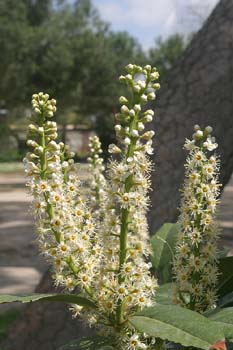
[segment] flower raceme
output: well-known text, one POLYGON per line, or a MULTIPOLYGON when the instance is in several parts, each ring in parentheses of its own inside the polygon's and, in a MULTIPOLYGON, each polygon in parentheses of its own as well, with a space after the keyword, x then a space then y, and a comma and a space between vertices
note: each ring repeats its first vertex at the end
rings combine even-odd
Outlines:
POLYGON ((94 311, 77 306, 72 307, 73 315, 82 317, 86 322, 115 339, 115 346, 124 349, 149 349, 151 339, 141 335, 127 323, 128 317, 134 312, 152 304, 157 282, 150 274, 151 264, 147 261, 150 253, 146 213, 149 205, 148 194, 150 187, 150 174, 152 166, 148 156, 153 153, 152 138, 155 132, 146 130, 146 124, 152 121, 154 113, 151 109, 146 109, 147 102, 155 99, 155 93, 160 87, 157 81, 159 75, 156 69, 148 65, 142 68, 131 64, 126 67, 127 74, 120 77, 120 81, 130 89, 130 97, 121 96, 119 100, 121 107, 116 116, 117 123, 115 127, 118 144, 111 144, 108 149, 111 156, 104 176, 103 161, 101 157, 101 146, 97 137, 93 137, 90 141, 91 156, 88 160, 92 176, 92 180, 90 193, 84 192, 74 168, 73 155, 65 144, 57 142, 57 124, 50 120, 56 111, 56 101, 43 93, 33 95, 32 104, 35 114, 29 127, 27 144, 32 149, 25 158, 25 167, 28 178, 27 184, 33 197, 33 209, 36 220, 39 245, 42 252, 52 264, 55 284, 75 292, 78 288, 83 295, 92 299, 97 307, 94 311))
POLYGON ((214 221, 217 205, 219 201, 220 185, 218 182, 219 166, 220 165, 218 157, 210 153, 218 147, 218 146, 211 134, 213 129, 208 125, 203 132, 196 124, 192 140, 186 140, 184 147, 189 153, 185 166, 185 183, 182 192, 182 200, 180 210, 179 222, 181 229, 176 250, 174 267, 175 289, 175 301, 183 306, 199 312, 203 312, 214 307, 216 299, 216 286, 218 274, 217 263, 217 248, 216 243, 218 236, 218 229, 214 221))
POLYGON ((25 160, 26 172, 29 177, 28 185, 33 196, 33 206, 37 224, 38 238, 40 248, 47 258, 52 262, 54 275, 55 283, 71 290, 79 286, 84 294, 89 294, 92 280, 96 272, 97 266, 94 262, 98 261, 98 257, 100 253, 98 247, 99 243, 95 234, 95 229, 93 221, 92 214, 86 205, 85 199, 80 196, 80 181, 73 171, 73 155, 65 144, 56 142, 57 134, 57 127, 55 122, 51 122, 48 118, 52 117, 51 107, 56 105, 56 100, 50 100, 47 94, 40 93, 37 95, 33 95, 32 105, 36 113, 32 118, 32 123, 29 127, 27 144, 32 148, 32 152, 28 153, 25 160), (92 254, 93 249, 97 255, 92 254))

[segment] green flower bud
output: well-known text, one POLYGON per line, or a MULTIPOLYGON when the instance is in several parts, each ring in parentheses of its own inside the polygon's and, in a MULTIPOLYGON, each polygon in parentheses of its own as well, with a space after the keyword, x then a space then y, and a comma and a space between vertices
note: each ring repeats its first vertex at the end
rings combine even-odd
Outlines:
POLYGON ((159 78, 159 73, 158 72, 155 72, 151 73, 150 77, 151 81, 156 80, 159 78))
POLYGON ((206 136, 207 135, 208 135, 212 133, 213 132, 213 128, 211 126, 207 126, 204 131, 206 136))
POLYGON ((126 80, 125 76, 121 75, 119 78, 120 83, 121 82, 125 82, 126 80))
POLYGON ((146 71, 151 72, 152 67, 150 66, 152 65, 146 65, 144 68, 146 71))
POLYGON ((133 64, 129 64, 125 67, 126 71, 128 71, 130 73, 134 70, 135 66, 133 64))
POLYGON ((155 90, 159 90, 161 86, 160 85, 159 83, 155 83, 154 85, 153 83, 153 87, 155 90))
POLYGON ((150 92, 147 96, 148 100, 153 100, 157 97, 156 96, 154 92, 150 92))
POLYGON ((136 113, 140 112, 141 110, 141 106, 139 104, 135 104, 137 105, 134 105, 134 109, 136 113))
POLYGON ((128 99, 126 97, 122 96, 120 96, 119 101, 120 104, 127 104, 128 103, 128 99))
POLYGON ((129 109, 126 105, 122 105, 121 108, 121 113, 124 114, 128 114, 129 113, 129 109))
POLYGON ((194 129, 195 131, 200 130, 200 127, 197 123, 195 126, 194 124, 194 129))

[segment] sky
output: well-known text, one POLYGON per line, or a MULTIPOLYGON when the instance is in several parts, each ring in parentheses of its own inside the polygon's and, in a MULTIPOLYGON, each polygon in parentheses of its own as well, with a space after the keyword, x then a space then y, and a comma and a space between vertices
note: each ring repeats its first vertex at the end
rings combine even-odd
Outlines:
POLYGON ((216 5, 219 0, 93 0, 93 3, 98 10, 102 18, 111 24, 111 29, 118 31, 126 30, 140 42, 144 49, 147 49, 154 45, 154 39, 159 36, 165 38, 174 33, 179 32, 187 34, 199 29, 202 24, 216 5))

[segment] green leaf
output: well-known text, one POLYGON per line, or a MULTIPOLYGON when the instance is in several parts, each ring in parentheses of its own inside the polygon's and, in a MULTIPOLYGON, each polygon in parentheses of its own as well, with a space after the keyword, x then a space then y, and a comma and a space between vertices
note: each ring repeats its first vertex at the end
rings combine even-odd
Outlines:
POLYGON ((233 339, 233 325, 228 324, 228 323, 216 321, 213 320, 213 321, 219 328, 220 329, 223 331, 224 335, 227 339, 233 339))
POLYGON ((130 317, 129 321, 138 331, 143 332, 149 335, 174 342, 188 347, 193 346, 198 348, 207 350, 211 348, 212 345, 221 340, 224 340, 224 333, 214 322, 195 312, 175 305, 162 305, 156 304, 154 307, 146 309, 136 315, 130 317))
POLYGON ((161 285, 157 290, 155 295, 155 299, 158 304, 169 304, 167 305, 173 304, 173 283, 168 283, 161 285))
POLYGON ((215 310, 214 311, 213 313, 209 315, 209 318, 214 321, 218 323, 220 327, 222 327, 223 330, 226 337, 229 338, 233 338, 233 307, 228 307, 230 308, 219 309, 219 308, 215 310))
POLYGON ((72 349, 83 350, 115 350, 113 349, 115 348, 108 344, 112 343, 113 339, 102 337, 103 336, 93 335, 95 336, 86 337, 81 339, 75 340, 73 340, 67 344, 59 348, 58 350, 68 350, 72 348, 72 349))
POLYGON ((222 248, 222 249, 219 253, 219 258, 221 259, 227 257, 231 250, 228 248, 224 248, 226 247, 222 248))
POLYGON ((233 256, 229 256, 231 257, 225 257, 220 259, 219 264, 219 270, 220 274, 219 279, 218 294, 221 298, 222 297, 229 293, 233 292, 233 256))
POLYGON ((177 224, 169 223, 165 223, 156 233, 152 238, 151 241, 153 253, 152 259, 152 263, 156 270, 162 272, 163 282, 170 282, 172 273, 172 263, 175 247, 180 226, 177 224))
POLYGON ((233 292, 230 293, 226 295, 222 298, 218 300, 218 304, 217 302, 218 307, 223 308, 233 306, 233 292))
POLYGON ((60 302, 64 302, 68 303, 77 304, 81 306, 93 308, 97 308, 94 302, 84 297, 78 295, 72 294, 32 294, 30 295, 24 295, 20 296, 12 295, 0 295, 0 304, 3 303, 17 302, 26 303, 38 301, 45 301, 60 302))

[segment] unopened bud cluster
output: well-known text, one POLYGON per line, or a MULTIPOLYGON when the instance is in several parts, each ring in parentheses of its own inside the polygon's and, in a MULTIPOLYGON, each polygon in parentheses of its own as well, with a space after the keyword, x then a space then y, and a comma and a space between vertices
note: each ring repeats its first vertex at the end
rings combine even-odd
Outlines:
POLYGON ((154 135, 154 131, 145 131, 146 125, 149 122, 153 121, 154 112, 153 110, 144 108, 147 102, 155 99, 156 97, 155 93, 160 87, 159 83, 155 82, 159 77, 159 74, 156 69, 148 65, 143 68, 142 67, 130 64, 126 68, 128 74, 120 76, 120 81, 129 87, 134 95, 133 103, 126 97, 122 95, 119 99, 119 103, 121 104, 120 113, 115 114, 115 117, 118 123, 115 125, 115 129, 120 145, 111 144, 109 147, 109 153, 114 154, 122 153, 127 154, 129 149, 136 148, 134 151, 143 151, 150 155, 153 152, 151 139, 154 135))
POLYGON ((102 206, 105 199, 105 193, 106 181, 103 173, 104 173, 105 168, 104 164, 104 160, 101 156, 102 152, 101 143, 98 137, 96 135, 89 138, 89 144, 90 154, 87 160, 89 164, 89 170, 91 177, 91 181, 90 185, 91 191, 90 206, 98 212, 98 210, 101 211, 102 206))
POLYGON ((187 140, 184 147, 189 153, 185 166, 185 173, 186 177, 184 187, 182 193, 182 201, 180 209, 179 223, 181 228, 178 240, 176 251, 174 267, 175 287, 175 301, 183 306, 199 312, 203 312, 214 307, 216 299, 216 285, 218 276, 217 261, 218 255, 216 241, 218 237, 218 230, 214 220, 218 203, 219 191, 220 186, 218 182, 219 166, 219 161, 216 155, 211 155, 211 152, 218 146, 211 134, 213 129, 209 126, 203 130, 196 124, 192 140, 187 140))
POLYGON ((41 115, 43 114, 45 117, 49 118, 53 117, 55 112, 56 112, 56 100, 54 99, 49 99, 49 95, 41 92, 37 94, 33 94, 32 99, 32 106, 35 112, 41 115))

